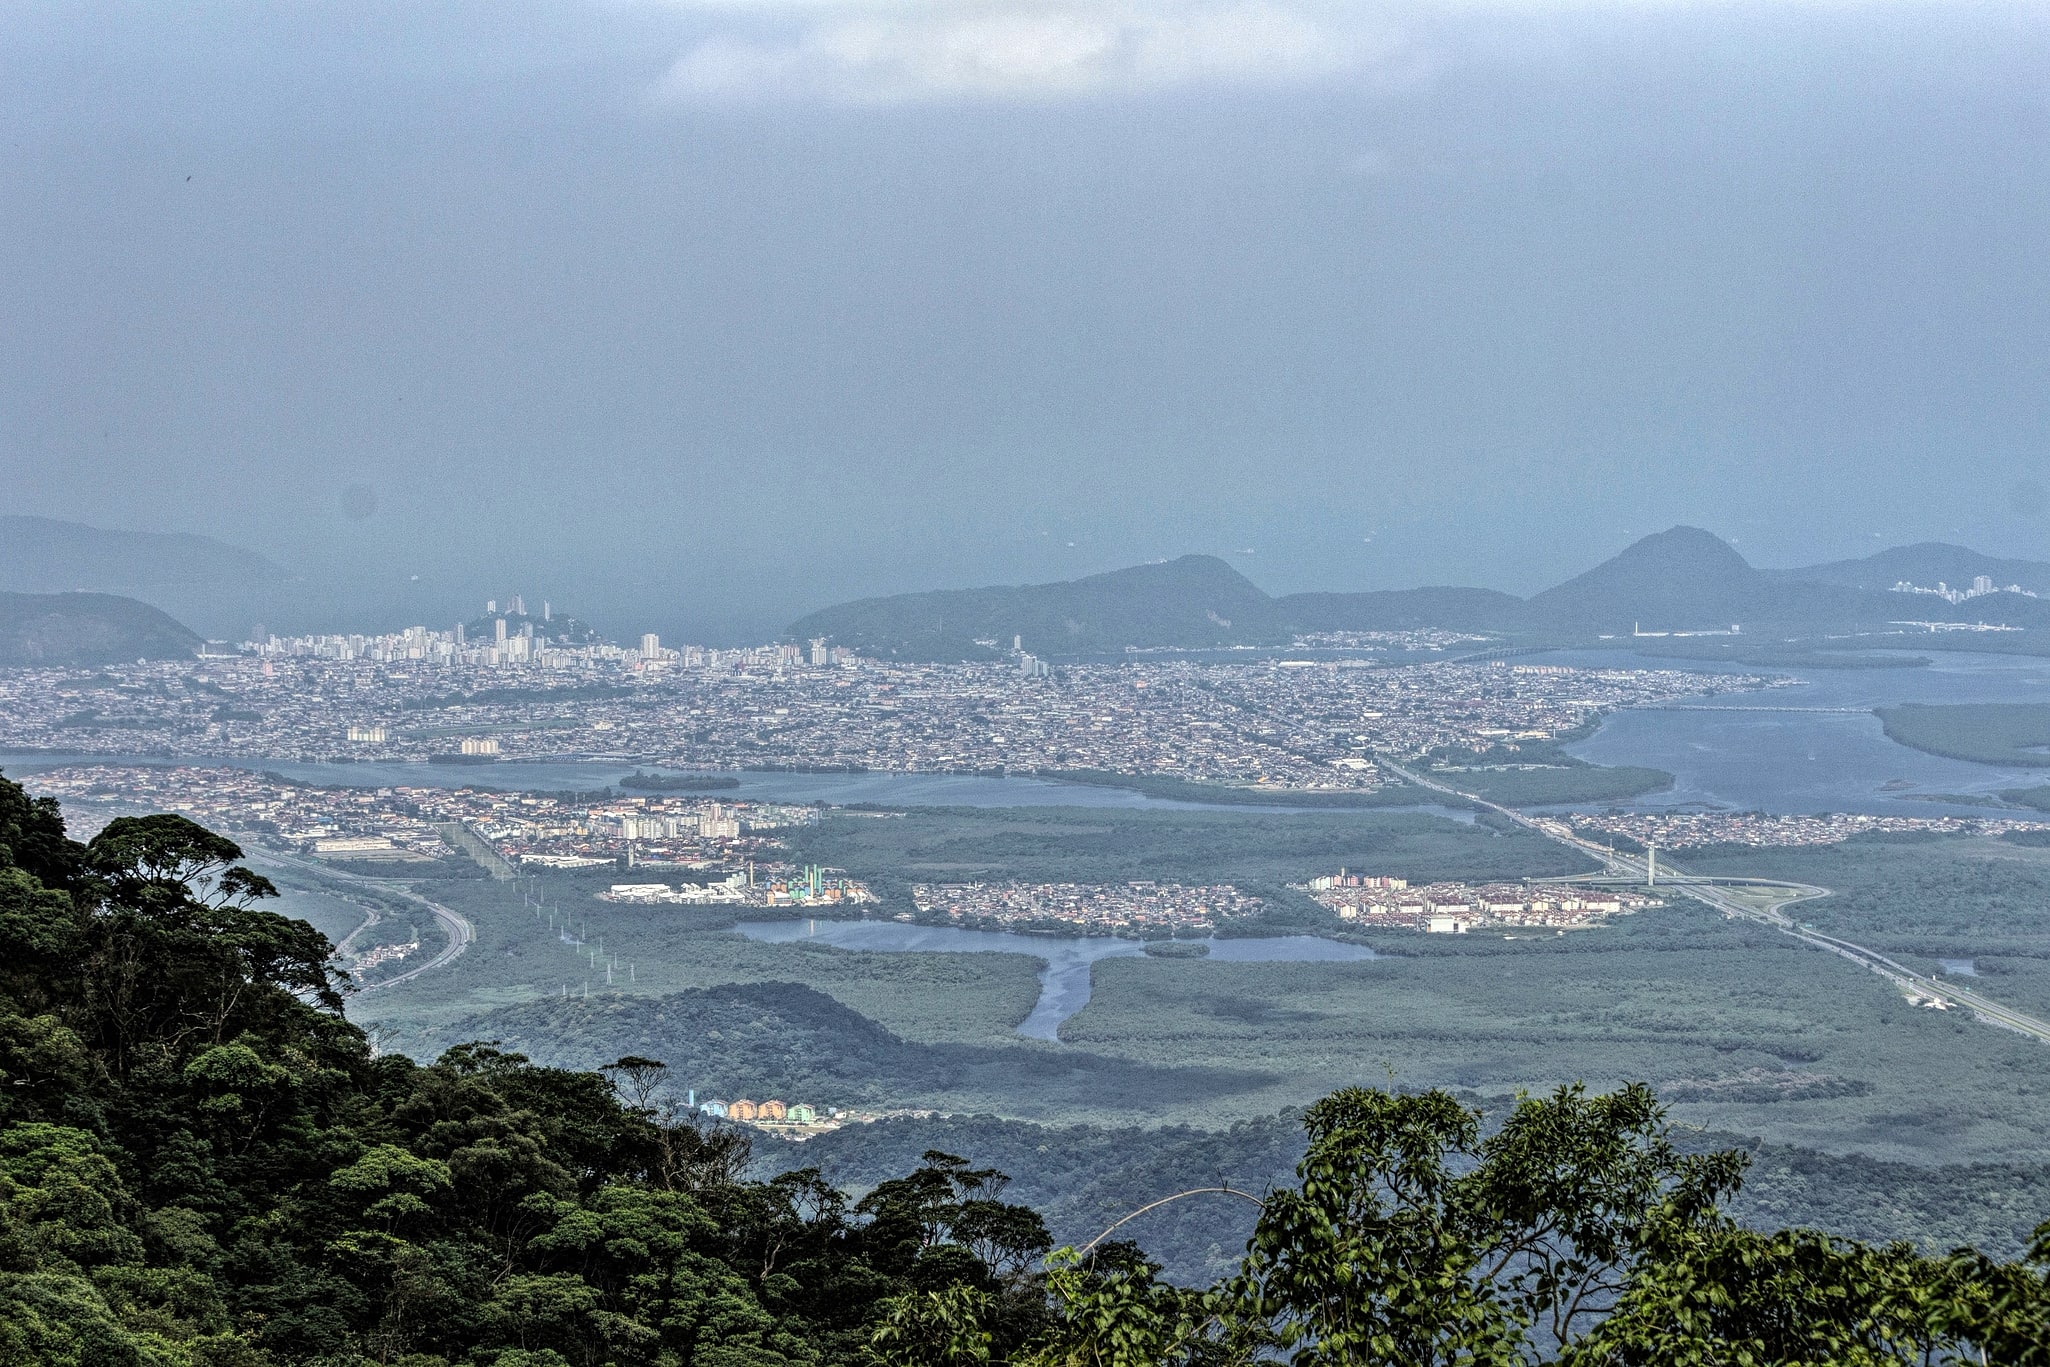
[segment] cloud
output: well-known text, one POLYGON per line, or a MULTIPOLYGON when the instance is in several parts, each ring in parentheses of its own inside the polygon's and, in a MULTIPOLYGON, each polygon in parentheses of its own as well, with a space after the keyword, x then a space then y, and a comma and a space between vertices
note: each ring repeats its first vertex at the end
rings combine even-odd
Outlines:
POLYGON ((1383 59, 1398 46, 1391 34, 1370 32, 1358 22, 1337 23, 1302 5, 1253 0, 963 0, 887 4, 814 1, 777 10, 754 6, 711 11, 719 25, 684 52, 658 86, 658 98, 675 102, 780 99, 891 103, 943 100, 1044 100, 1158 90, 1191 85, 1261 85, 1319 79, 1383 59))

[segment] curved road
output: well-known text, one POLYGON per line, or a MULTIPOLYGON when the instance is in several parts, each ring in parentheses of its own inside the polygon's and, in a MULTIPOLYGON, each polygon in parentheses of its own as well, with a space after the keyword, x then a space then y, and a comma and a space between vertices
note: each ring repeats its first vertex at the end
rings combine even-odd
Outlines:
MULTIPOLYGON (((1696 879, 1675 871, 1663 885, 1726 914, 1764 924, 1818 948, 1834 953, 1886 978, 1911 997, 1971 1010, 1983 1021, 2050 1043, 2050 1023, 1992 1001, 1974 990, 1918 973, 1885 955, 1801 924, 1781 911, 1782 906, 1831 894, 1829 888, 1759 879, 1696 879), (1789 888, 1795 895, 1768 905, 1748 905, 1726 889, 1745 885, 1789 888)), ((1462 800, 1501 815, 1538 834, 1600 860, 1613 876, 1641 880, 1650 878, 1646 860, 1620 853, 1574 834, 1567 822, 1534 817, 1424 777, 1377 755, 1376 763, 1412 784, 1462 800)))
MULTIPOLYGON (((446 936, 447 942, 444 948, 427 962, 376 983, 359 985, 355 994, 359 996, 404 982, 446 965, 466 951, 476 940, 475 926, 461 915, 394 881, 347 873, 320 865, 308 860, 269 849, 262 849, 259 859, 291 866, 326 880, 366 886, 403 897, 428 909, 446 936)), ((378 918, 373 910, 365 925, 345 939, 344 944, 378 918)))

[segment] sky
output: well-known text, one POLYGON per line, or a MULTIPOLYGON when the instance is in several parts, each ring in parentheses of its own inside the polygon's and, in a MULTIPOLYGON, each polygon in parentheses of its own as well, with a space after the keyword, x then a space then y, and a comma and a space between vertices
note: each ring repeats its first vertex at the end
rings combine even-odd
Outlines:
POLYGON ((806 609, 874 592, 1067 577, 1194 551, 1221 554, 1270 592, 1466 583, 1533 592, 1675 522, 1711 527, 1761 565, 1803 564, 1931 538, 2050 560, 2050 6, 1981 0, 1418 0, 405 0, 3 4, 0 25, 0 509, 141 530, 202 532, 257 549, 304 575, 338 625, 437 619, 519 590, 623 633, 717 640, 769 635, 806 609))

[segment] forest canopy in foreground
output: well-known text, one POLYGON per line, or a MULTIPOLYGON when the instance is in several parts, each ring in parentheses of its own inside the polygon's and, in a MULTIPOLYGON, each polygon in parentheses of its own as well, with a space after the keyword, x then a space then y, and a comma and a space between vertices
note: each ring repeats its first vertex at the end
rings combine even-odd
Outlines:
POLYGON ((265 1367, 276 1364, 526 1367, 734 1367, 785 1364, 1341 1364, 2045 1362, 2050 1336, 2050 1225, 2023 1262, 1872 1247, 1810 1231, 1752 1232, 1724 1213, 1746 1166, 1740 1153, 1682 1154, 1646 1088, 1593 1096, 1573 1087, 1522 1102, 1493 1130, 1448 1094, 1341 1090, 1309 1108, 1297 1180, 1270 1191, 1194 1191, 1182 1199, 1251 1201, 1259 1212, 1244 1260, 1207 1290, 1169 1285, 1129 1242, 1054 1252, 1039 1214, 1003 1199, 1004 1176, 940 1151, 853 1202, 809 1170, 748 1182, 739 1132, 700 1128, 662 1101, 662 1064, 627 1058, 598 1073, 541 1068, 483 1042, 454 1048, 430 1065, 373 1053, 349 1021, 323 936, 260 906, 272 890, 230 842, 174 815, 117 819, 85 846, 66 838, 58 807, 0 779, 0 1361, 78 1367, 265 1367))

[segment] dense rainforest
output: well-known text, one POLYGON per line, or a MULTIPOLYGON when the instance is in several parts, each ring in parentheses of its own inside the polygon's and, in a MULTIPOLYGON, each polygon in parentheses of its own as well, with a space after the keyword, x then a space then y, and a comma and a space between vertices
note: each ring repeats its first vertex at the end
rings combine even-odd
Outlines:
POLYGON ((1681 1153, 1646 1088, 1526 1098, 1492 1129, 1450 1095, 1347 1089, 1310 1106, 1295 1182, 1260 1192, 1220 1189, 1193 1172, 1180 1199, 1246 1201, 1259 1209, 1244 1259, 1212 1288, 1174 1287, 1117 1232, 1084 1250, 1055 1250, 1036 1211, 1004 1200, 1003 1174, 940 1151, 853 1201, 808 1169, 751 1182, 742 1132, 701 1126, 665 1101, 660 1062, 629 1057, 595 1073, 543 1068, 485 1042, 455 1047, 430 1064, 375 1051, 343 1014, 345 988, 317 931, 263 909, 271 889, 229 841, 175 815, 116 819, 85 845, 68 839, 58 806, 0 778, 0 1362, 88 1367, 268 1367, 272 1364, 521 1367, 744 1367, 832 1363, 1156 1367, 1282 1361, 1314 1367, 1374 1364, 2050 1362, 2050 1225, 2021 1262, 1871 1247, 1812 1231, 1753 1232, 1725 1214, 1745 1170, 1741 1153, 1681 1153))

